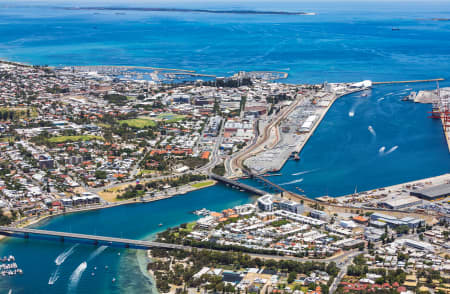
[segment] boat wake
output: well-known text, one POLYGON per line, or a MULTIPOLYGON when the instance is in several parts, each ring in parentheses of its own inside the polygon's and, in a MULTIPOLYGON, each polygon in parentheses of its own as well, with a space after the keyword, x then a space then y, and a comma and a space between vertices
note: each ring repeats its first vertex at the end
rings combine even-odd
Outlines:
POLYGON ((351 107, 348 113, 349 118, 350 117, 354 117, 356 110, 361 103, 362 105, 363 100, 356 100, 356 102, 354 102, 354 103, 351 107))
POLYGON ((59 278, 59 265, 54 272, 52 274, 49 279, 48 283, 49 285, 53 285, 59 278))
POLYGON ((88 262, 84 261, 77 267, 71 275, 69 281, 70 281, 68 287, 69 293, 73 292, 77 286, 80 280, 82 275, 86 269, 87 267, 87 263, 88 262))
POLYGON ((313 169, 311 170, 303 171, 291 174, 294 176, 302 175, 305 174, 313 172, 319 170, 317 169, 313 169))
POLYGON ((398 146, 397 145, 388 150, 385 154, 389 154, 393 152, 398 149, 398 146))
POLYGON ((76 244, 74 245, 60 254, 55 260, 55 264, 58 266, 62 264, 74 251, 75 249, 79 244, 76 244))
POLYGON ((386 148, 387 147, 383 146, 379 149, 379 154, 382 155, 387 155, 394 152, 394 151, 398 149, 399 146, 397 145, 391 148, 387 151, 385 152, 386 148))
POLYGON ((87 261, 90 261, 99 255, 105 250, 108 249, 106 248, 108 247, 103 245, 98 248, 92 253, 91 254, 88 258, 87 261))
POLYGON ((376 136, 376 133, 374 129, 370 124, 368 127, 369 132, 374 136, 376 136))
POLYGON ((377 102, 380 102, 386 98, 384 97, 380 97, 382 98, 377 99, 377 102))
POLYGON ((288 185, 302 182, 304 179, 302 178, 288 182, 280 184, 279 184, 280 186, 284 185, 288 185))

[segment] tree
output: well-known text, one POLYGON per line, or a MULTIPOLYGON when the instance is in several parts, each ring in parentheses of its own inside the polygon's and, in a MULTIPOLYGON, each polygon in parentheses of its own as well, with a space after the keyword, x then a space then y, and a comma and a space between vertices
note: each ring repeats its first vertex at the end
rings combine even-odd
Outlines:
POLYGON ((107 175, 106 171, 98 170, 96 170, 95 173, 95 177, 98 179, 106 179, 107 175))
POLYGON ((297 276, 297 273, 295 272, 290 272, 288 276, 287 282, 290 284, 290 283, 294 282, 297 276))

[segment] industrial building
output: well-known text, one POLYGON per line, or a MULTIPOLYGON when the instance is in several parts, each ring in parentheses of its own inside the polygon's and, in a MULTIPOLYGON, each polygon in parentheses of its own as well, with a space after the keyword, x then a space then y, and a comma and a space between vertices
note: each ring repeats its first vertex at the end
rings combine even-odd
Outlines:
POLYGON ((438 185, 416 191, 412 191, 411 190, 410 195, 418 197, 427 200, 434 200, 445 197, 450 196, 450 183, 438 185))
POLYGON ((418 205, 421 205, 423 200, 416 198, 418 197, 408 196, 400 196, 398 197, 393 197, 393 198, 382 201, 379 204, 379 206, 384 207, 395 210, 402 209, 418 205))

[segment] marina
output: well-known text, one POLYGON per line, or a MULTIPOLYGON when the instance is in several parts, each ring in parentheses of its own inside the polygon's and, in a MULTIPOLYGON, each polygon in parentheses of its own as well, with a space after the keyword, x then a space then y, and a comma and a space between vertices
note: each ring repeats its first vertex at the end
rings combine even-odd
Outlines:
POLYGON ((23 271, 18 265, 15 261, 15 257, 12 255, 8 255, 10 256, 5 256, 2 258, 0 258, 0 274, 2 277, 9 276, 9 277, 17 275, 22 275, 23 271))

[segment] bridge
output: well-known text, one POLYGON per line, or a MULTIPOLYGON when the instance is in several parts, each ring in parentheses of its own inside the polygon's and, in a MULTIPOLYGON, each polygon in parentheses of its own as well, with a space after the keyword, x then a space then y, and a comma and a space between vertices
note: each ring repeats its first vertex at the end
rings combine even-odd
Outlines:
POLYGON ((254 187, 237 181, 232 179, 227 178, 213 173, 210 173, 210 178, 223 183, 232 186, 230 187, 241 189, 253 194, 259 195, 263 195, 267 194, 267 192, 254 187))
MULTIPOLYGON (((54 241, 66 241, 78 242, 82 241, 96 245, 101 245, 121 247, 129 248, 142 249, 146 250, 155 248, 172 249, 185 250, 189 251, 195 248, 194 247, 181 245, 164 243, 158 242, 137 240, 102 236, 82 234, 54 231, 34 229, 24 228, 17 228, 2 226, 0 226, 0 235, 3 235, 11 237, 28 238, 33 235, 37 236, 52 237, 54 241)), ((344 254, 323 259, 312 259, 307 257, 303 258, 292 256, 267 254, 261 253, 245 253, 253 258, 272 259, 288 260, 300 262, 324 262, 322 263, 336 262, 352 253, 352 251, 344 253, 344 254)), ((198 250, 212 250, 223 253, 228 251, 214 249, 195 247, 198 250)))
POLYGON ((18 237, 27 239, 31 236, 52 237, 57 237, 54 239, 64 242, 65 240, 74 242, 78 242, 82 241, 87 243, 91 243, 95 245, 102 245, 141 249, 150 249, 155 248, 172 249, 189 250, 192 248, 188 246, 149 241, 128 239, 123 238, 109 237, 94 235, 71 233, 25 228, 17 228, 2 226, 0 226, 0 235, 3 235, 13 237, 18 237))

